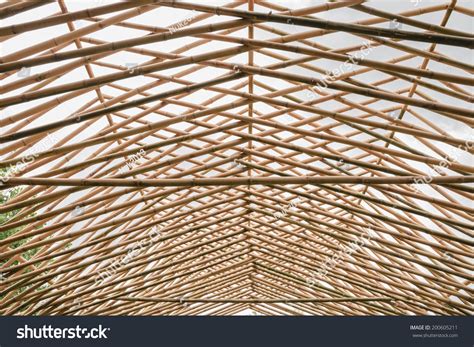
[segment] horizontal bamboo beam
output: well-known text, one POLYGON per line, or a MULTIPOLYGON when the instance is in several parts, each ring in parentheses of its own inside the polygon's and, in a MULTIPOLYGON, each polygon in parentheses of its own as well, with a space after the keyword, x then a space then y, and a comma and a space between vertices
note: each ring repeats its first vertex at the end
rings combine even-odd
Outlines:
POLYGON ((256 304, 263 303, 279 303, 283 304, 298 303, 315 303, 338 302, 364 302, 375 301, 390 302, 394 300, 389 297, 353 297, 331 298, 287 298, 265 299, 227 298, 218 299, 210 298, 196 298, 186 297, 182 298, 160 297, 156 298, 134 297, 121 297, 116 299, 118 300, 139 302, 141 301, 146 302, 167 303, 165 302, 174 303, 252 303, 256 304))
POLYGON ((13 177, 8 180, 8 183, 2 186, 6 187, 21 185, 69 186, 86 186, 90 187, 99 186, 122 186, 145 187, 188 186, 237 186, 242 185, 303 184, 362 184, 367 185, 390 184, 441 184, 470 183, 474 183, 474 175, 467 175, 463 176, 423 176, 377 177, 343 176, 310 176, 288 177, 243 177, 221 178, 191 178, 169 179, 84 179, 62 178, 23 178, 13 177))

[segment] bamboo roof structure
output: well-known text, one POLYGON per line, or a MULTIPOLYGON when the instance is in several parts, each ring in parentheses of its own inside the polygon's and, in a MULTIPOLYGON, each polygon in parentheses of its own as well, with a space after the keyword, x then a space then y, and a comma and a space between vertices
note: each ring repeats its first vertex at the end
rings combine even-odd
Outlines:
POLYGON ((0 313, 4 315, 423 315, 472 315, 474 222, 473 107, 473 1, 426 1, 270 1, 254 0, 172 1, 29 0, 0 2, 0 313))

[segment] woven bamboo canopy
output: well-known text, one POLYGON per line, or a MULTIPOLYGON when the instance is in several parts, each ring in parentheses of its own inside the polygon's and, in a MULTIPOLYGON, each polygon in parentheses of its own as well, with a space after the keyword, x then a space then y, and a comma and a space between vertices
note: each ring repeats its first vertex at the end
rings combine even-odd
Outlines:
POLYGON ((474 214, 473 118, 472 11, 469 1, 240 1, 42 1, 1 1, 0 52, 0 314, 33 315, 229 315, 254 313, 264 315, 472 315, 472 302, 474 214))

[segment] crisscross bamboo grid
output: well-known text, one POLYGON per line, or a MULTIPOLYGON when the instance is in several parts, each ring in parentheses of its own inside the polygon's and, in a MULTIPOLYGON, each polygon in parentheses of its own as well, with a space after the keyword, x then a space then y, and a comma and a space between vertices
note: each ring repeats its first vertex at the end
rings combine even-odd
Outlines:
POLYGON ((472 1, 259 1, 159 1, 37 0, 0 2, 0 180, 0 313, 12 315, 228 315, 252 313, 266 315, 472 315, 473 162, 472 51, 474 46, 472 1))

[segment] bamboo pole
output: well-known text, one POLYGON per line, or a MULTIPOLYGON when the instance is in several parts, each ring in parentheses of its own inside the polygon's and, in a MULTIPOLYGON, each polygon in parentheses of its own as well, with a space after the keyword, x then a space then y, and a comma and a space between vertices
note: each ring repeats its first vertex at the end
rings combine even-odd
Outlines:
MULTIPOLYGON (((188 36, 222 30, 236 27, 240 27, 248 23, 248 21, 242 20, 234 20, 213 24, 203 25, 175 31, 170 31, 162 33, 149 35, 135 38, 112 42, 107 44, 98 45, 91 47, 82 48, 71 51, 46 55, 7 63, 0 64, 0 72, 6 72, 19 69, 25 67, 29 67, 81 57, 85 57, 86 62, 93 57, 88 56, 91 56, 102 53, 113 52, 131 47, 176 39, 188 36)), ((138 4, 131 3, 133 7, 138 4)))
POLYGON ((401 23, 420 28, 424 29, 428 31, 433 31, 449 35, 469 37, 471 38, 474 37, 473 33, 468 33, 461 31, 433 24, 428 24, 428 23, 393 13, 388 12, 361 4, 353 5, 352 4, 351 8, 373 15, 379 17, 386 18, 390 20, 395 20, 401 23))
POLYGON ((426 183, 435 184, 468 183, 474 182, 474 175, 466 175, 464 176, 414 176, 392 177, 369 177, 347 176, 318 177, 312 176, 290 177, 255 177, 215 178, 151 179, 70 179, 48 178, 10 178, 8 182, 5 186, 24 185, 92 186, 131 186, 140 187, 193 186, 230 186, 247 185, 290 184, 362 184, 366 185, 379 184, 428 184, 426 183))
POLYGON ((54 2, 54 0, 27 0, 29 1, 24 1, 18 2, 12 5, 7 6, 0 9, 0 19, 4 19, 26 11, 28 11, 41 6, 54 2))
MULTIPOLYGON (((105 14, 108 14, 113 12, 120 11, 134 7, 146 5, 157 1, 153 0, 140 0, 140 2, 122 2, 108 5, 100 6, 94 8, 72 12, 52 17, 44 18, 23 23, 0 28, 0 36, 15 35, 22 33, 47 27, 65 23, 76 20, 94 17, 105 14)), ((38 6, 42 5, 46 3, 55 2, 53 1, 46 1, 43 0, 35 2, 39 3, 38 6)), ((29 3, 33 2, 30 0, 29 3)))
POLYGON ((186 94, 212 85, 222 83, 243 77, 243 73, 234 73, 225 76, 189 86, 179 88, 147 97, 123 103, 117 105, 99 109, 95 111, 79 114, 74 117, 51 123, 28 130, 20 131, 10 135, 0 136, 0 143, 3 141, 8 142, 16 140, 36 134, 53 130, 69 125, 90 120, 104 115, 110 113, 126 109, 143 104, 160 100, 169 97, 182 94, 186 94))
POLYGON ((294 25, 298 25, 328 30, 341 31, 352 33, 363 34, 409 40, 442 44, 470 48, 474 48, 474 39, 450 35, 433 34, 429 34, 398 30, 368 27, 355 24, 349 24, 311 18, 302 18, 300 17, 258 12, 233 9, 226 9, 219 7, 203 5, 171 0, 162 0, 159 5, 165 6, 211 13, 218 15, 234 16, 248 19, 294 25))
POLYGON ((372 297, 361 298, 357 297, 335 298, 297 298, 299 299, 289 298, 263 299, 224 298, 220 299, 210 298, 193 298, 195 297, 178 298, 160 297, 156 298, 134 297, 122 297, 117 299, 119 300, 137 302, 149 302, 164 303, 168 302, 175 303, 230 303, 234 304, 239 303, 252 303, 256 304, 263 303, 282 303, 286 304, 295 303, 315 303, 338 302, 366 302, 370 301, 377 302, 379 301, 384 302, 389 302, 394 301, 388 297, 372 297))

